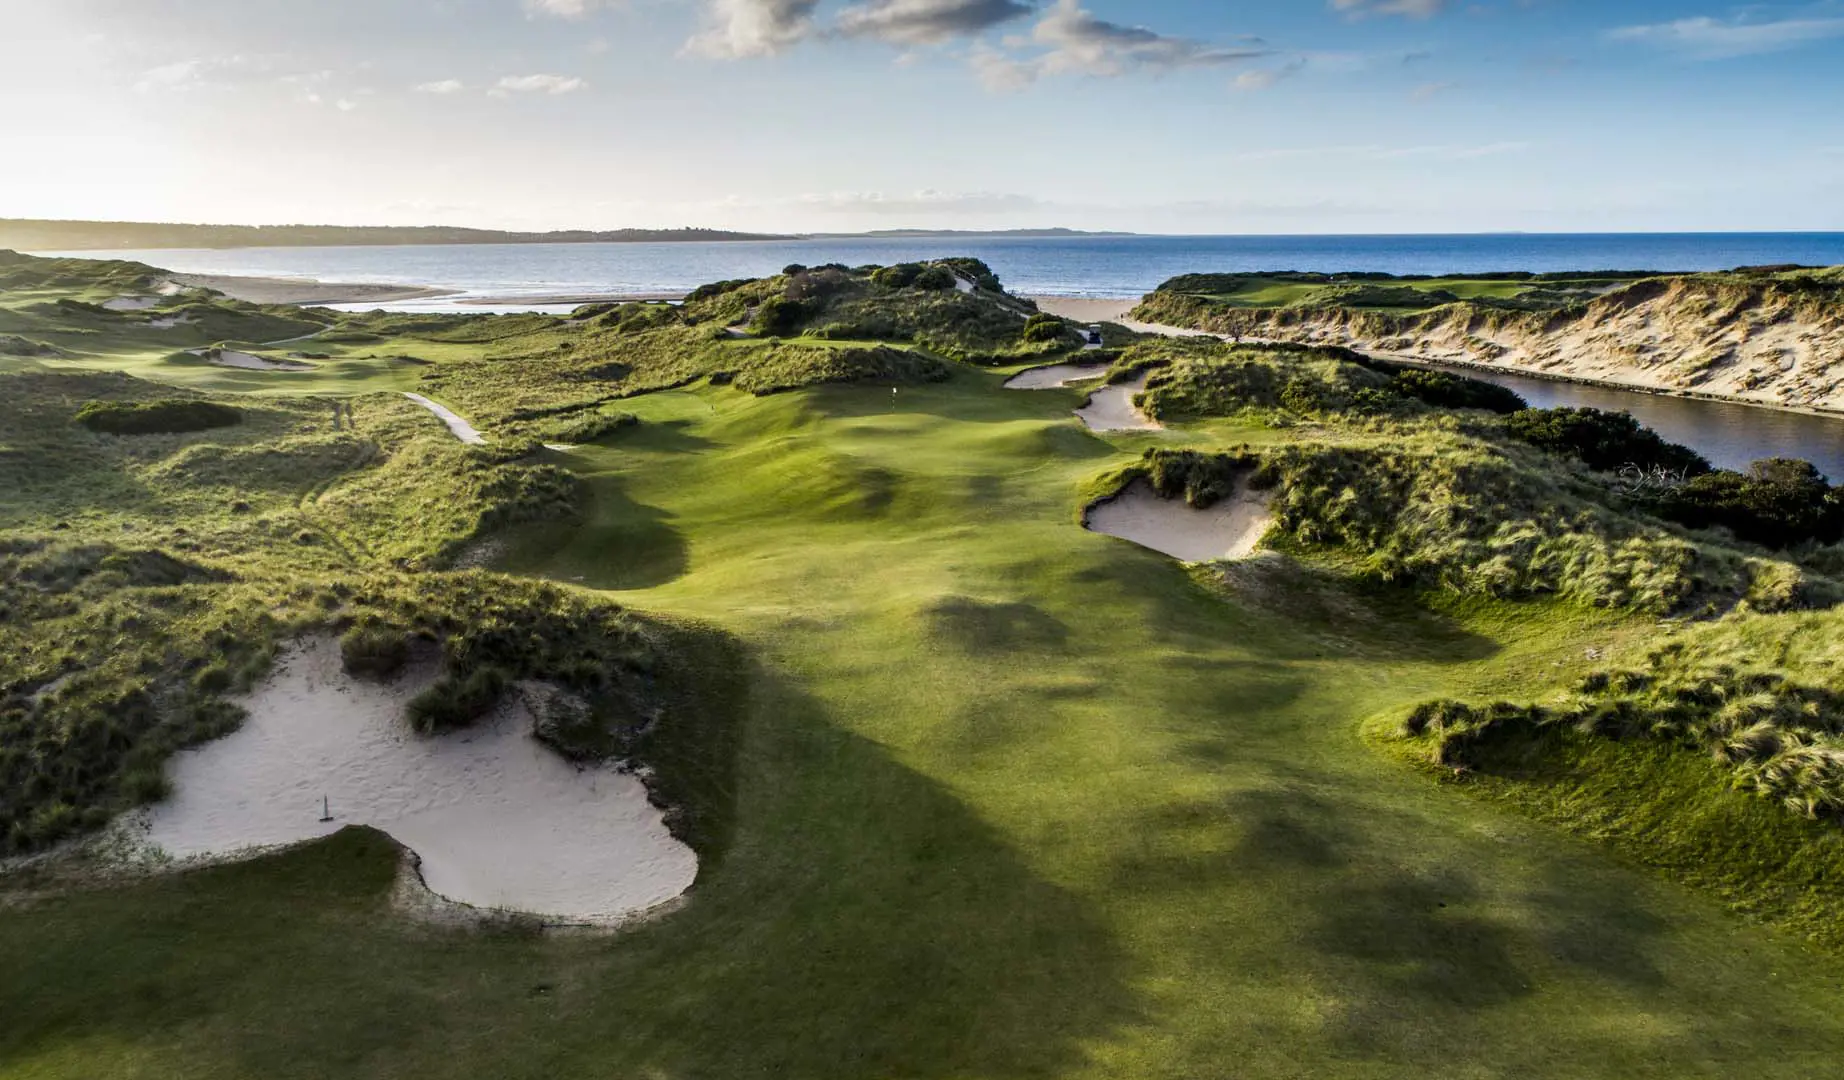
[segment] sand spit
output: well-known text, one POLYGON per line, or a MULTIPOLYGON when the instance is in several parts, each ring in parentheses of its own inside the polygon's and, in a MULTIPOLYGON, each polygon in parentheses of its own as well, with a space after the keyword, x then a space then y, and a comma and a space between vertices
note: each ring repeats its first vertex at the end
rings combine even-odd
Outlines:
POLYGON ((514 306, 522 304, 550 306, 599 304, 604 303, 652 303, 663 302, 676 303, 684 300, 686 294, 681 292, 625 293, 595 293, 591 292, 470 297, 454 301, 461 305, 492 306, 514 306))
POLYGON ((439 418, 462 443, 470 445, 486 445, 486 439, 467 421, 447 408, 420 394, 404 392, 405 397, 426 409, 439 418))
POLYGON ((237 300, 259 304, 292 305, 314 305, 386 302, 454 296, 455 290, 416 286, 333 283, 301 278, 186 274, 172 276, 172 281, 184 287, 208 289, 237 300))
POLYGON ((1134 402, 1135 397, 1146 389, 1148 376, 1142 375, 1132 383, 1112 385, 1096 391, 1076 414, 1090 430, 1100 432, 1157 431, 1163 426, 1142 412, 1134 402))
POLYGON ((1015 375, 1004 383, 1004 389, 1023 390, 1056 389, 1099 378, 1106 374, 1110 365, 1057 364, 1028 370, 1015 375))
POLYGON ((1269 494, 1242 487, 1233 498, 1222 501, 1206 510, 1195 510, 1182 500, 1161 498, 1146 480, 1137 480, 1113 498, 1096 504, 1087 511, 1083 525, 1091 531, 1120 538, 1189 563, 1243 559, 1253 554, 1273 523, 1269 494))
POLYGON ((190 354, 219 366, 246 370, 301 373, 315 370, 312 365, 298 362, 271 359, 237 351, 212 348, 190 350, 190 354))
POLYGON ((245 726, 228 737, 176 756, 167 769, 174 793, 168 800, 130 815, 117 825, 141 859, 185 865, 238 859, 323 837, 351 824, 384 831, 417 854, 422 879, 435 895, 477 908, 505 909, 568 922, 615 923, 670 903, 691 887, 697 871, 696 854, 671 836, 640 779, 611 767, 578 769, 530 737, 531 715, 522 703, 510 703, 476 729, 436 739, 414 736, 402 716, 406 705, 436 674, 431 667, 386 686, 354 680, 343 673, 337 641, 323 636, 291 648, 262 686, 240 702, 250 713, 245 726), (334 820, 321 821, 324 798, 334 820))

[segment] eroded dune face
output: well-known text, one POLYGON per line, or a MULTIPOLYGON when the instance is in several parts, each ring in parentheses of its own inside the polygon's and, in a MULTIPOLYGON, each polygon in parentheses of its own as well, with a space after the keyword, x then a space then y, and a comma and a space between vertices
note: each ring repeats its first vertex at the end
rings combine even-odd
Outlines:
POLYGON ((1231 310, 1204 319, 1206 330, 1314 344, 1330 344, 1442 363, 1475 364, 1544 376, 1587 379, 1643 388, 1707 393, 1744 401, 1805 408, 1844 409, 1844 307, 1819 301, 1777 283, 1710 282, 1693 278, 1638 282, 1566 312, 1482 313, 1465 305, 1406 315, 1340 308, 1231 310))
POLYGON ((439 896, 478 907, 507 909, 572 921, 616 921, 669 902, 689 889, 698 871, 695 853, 670 835, 640 780, 610 767, 578 768, 531 738, 531 717, 522 704, 511 704, 473 730, 434 739, 414 735, 403 718, 405 704, 430 681, 431 671, 382 685, 352 679, 342 670, 338 645, 331 638, 307 641, 286 655, 266 682, 241 702, 250 715, 244 727, 226 738, 177 755, 168 769, 173 795, 123 824, 148 856, 209 862, 319 838, 350 824, 377 827, 419 855, 424 882, 439 896), (334 820, 321 821, 324 804, 334 820))
POLYGON ((1194 509, 1181 499, 1162 499, 1145 480, 1133 482, 1116 497, 1091 507, 1084 523, 1092 531, 1120 538, 1187 562, 1219 561, 1245 558, 1252 554, 1273 523, 1268 495, 1242 487, 1235 496, 1204 510, 1194 509))

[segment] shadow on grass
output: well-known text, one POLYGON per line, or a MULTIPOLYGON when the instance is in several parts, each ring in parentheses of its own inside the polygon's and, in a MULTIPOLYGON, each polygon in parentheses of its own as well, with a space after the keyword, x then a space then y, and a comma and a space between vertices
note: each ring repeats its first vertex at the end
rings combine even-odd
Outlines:
POLYGON ((966 597, 947 597, 927 607, 924 612, 935 636, 948 640, 973 653, 988 653, 996 651, 1063 651, 1068 645, 1071 630, 1065 623, 1037 606, 1026 603, 985 603, 966 597))
POLYGON ((817 701, 765 672, 753 669, 731 844, 718 870, 701 879, 687 910, 613 939, 540 938, 517 934, 437 933, 406 925, 383 908, 395 851, 381 835, 352 831, 284 856, 0 912, 0 1062, 49 1075, 101 1075, 127 1054, 140 1075, 387 1076, 478 1076, 797 1077, 806 1080, 1056 1075, 1081 1067, 1085 1050, 1135 1018, 1123 953, 1083 899, 1043 880, 943 786, 896 763, 879 745, 836 728, 817 701))
POLYGON ((502 567, 513 572, 529 573, 602 590, 640 590, 667 584, 683 576, 690 567, 689 544, 667 511, 631 500, 620 477, 604 474, 590 478, 583 488, 588 492, 581 521, 542 524, 514 529, 508 533, 509 552, 502 567))

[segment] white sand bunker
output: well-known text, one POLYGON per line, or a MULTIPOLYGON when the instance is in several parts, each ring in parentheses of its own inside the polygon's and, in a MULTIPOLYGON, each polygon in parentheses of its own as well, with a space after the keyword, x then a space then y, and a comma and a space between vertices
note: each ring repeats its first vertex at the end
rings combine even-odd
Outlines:
POLYGON ((106 310, 121 312, 140 311, 150 309, 161 303, 161 297, 135 296, 121 296, 104 301, 101 306, 106 310))
POLYGON ((307 372, 315 369, 311 364, 267 358, 232 350, 214 348, 190 350, 191 355, 197 356, 219 366, 248 370, 291 372, 307 372))
POLYGON ((467 421, 444 406, 420 394, 405 392, 404 396, 434 414, 446 425, 459 441, 468 445, 486 445, 486 439, 467 421))
POLYGON ((1161 430, 1163 426, 1145 414, 1134 404, 1134 398, 1146 389, 1149 376, 1143 375, 1131 383, 1109 386, 1095 392, 1083 408, 1075 413, 1090 429, 1098 432, 1143 431, 1161 430))
POLYGON ((1190 563, 1239 559, 1251 556, 1273 523, 1269 494, 1242 486, 1235 496, 1204 510, 1194 509, 1181 499, 1162 499, 1146 480, 1135 481, 1115 497, 1090 507, 1083 524, 1092 531, 1120 538, 1190 563))
POLYGON ((1004 388, 1016 390, 1035 390, 1063 388, 1078 383, 1103 377, 1109 369, 1109 365, 1058 364, 1026 370, 1004 382, 1004 388))
POLYGON ((569 921, 609 923, 657 907, 685 893, 697 874, 696 854, 670 835, 640 780, 611 767, 577 768, 531 737, 531 716, 523 704, 509 704, 475 730, 437 738, 417 737, 404 719, 405 706, 430 680, 431 670, 384 686, 352 679, 343 672, 337 641, 321 637, 289 650, 268 680, 242 703, 250 715, 244 727, 224 739, 177 755, 168 768, 174 795, 124 823, 146 846, 179 860, 220 860, 319 838, 348 825, 368 825, 386 832, 419 855, 425 885, 441 897, 478 907, 508 909, 569 921), (323 796, 335 820, 322 822, 323 796))

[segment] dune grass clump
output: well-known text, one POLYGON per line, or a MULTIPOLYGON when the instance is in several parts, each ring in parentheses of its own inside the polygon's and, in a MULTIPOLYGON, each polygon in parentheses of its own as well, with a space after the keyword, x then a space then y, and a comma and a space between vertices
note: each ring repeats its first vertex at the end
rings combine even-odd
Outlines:
POLYGON ((1539 704, 1500 701, 1482 705, 1450 700, 1427 702, 1410 712, 1400 728, 1403 738, 1424 740, 1430 760, 1455 769, 1493 769, 1510 747, 1523 747, 1546 732, 1618 741, 1650 741, 1706 755, 1736 789, 1771 800, 1800 817, 1844 825, 1844 692, 1838 688, 1835 671, 1844 653, 1844 612, 1828 612, 1746 617, 1701 627, 1663 646, 1650 649, 1631 665, 1615 666, 1587 676, 1559 699, 1539 704))
POLYGON ((1841 587, 1796 565, 1677 534, 1660 523, 1613 508, 1600 487, 1520 459, 1489 443, 1448 432, 1404 430, 1365 444, 1298 443, 1217 453, 1153 450, 1111 481, 1117 488, 1144 477, 1162 494, 1206 507, 1243 483, 1276 492, 1272 504, 1280 531, 1300 545, 1339 549, 1351 554, 1360 573, 1386 583, 1402 583, 1500 599, 1560 595, 1597 606, 1662 614, 1714 614, 1741 606, 1757 612, 1826 606, 1844 598, 1841 587))
POLYGON ((400 629, 380 622, 367 622, 353 627, 341 635, 339 642, 343 668, 347 674, 376 681, 387 681, 401 672, 409 660, 411 651, 408 636, 400 629))
POLYGON ((242 412, 234 407, 213 402, 198 400, 171 399, 145 402, 93 401, 83 406, 75 416, 75 422, 93 431, 107 434, 125 436, 190 433, 236 426, 244 421, 242 412))
POLYGON ((640 421, 633 413, 600 413, 571 421, 558 423, 546 429, 545 437, 551 441, 570 444, 584 444, 596 442, 618 432, 630 429, 638 425, 640 421))
POLYGON ((414 729, 421 735, 438 735, 472 726, 498 706, 510 680, 506 673, 498 667, 482 666, 463 675, 445 674, 408 704, 407 717, 414 729))

